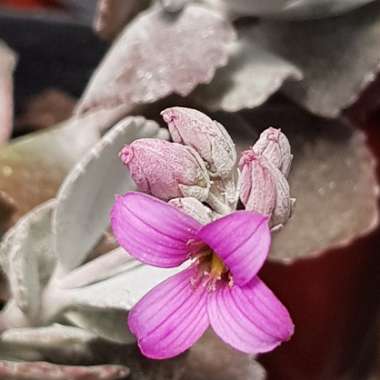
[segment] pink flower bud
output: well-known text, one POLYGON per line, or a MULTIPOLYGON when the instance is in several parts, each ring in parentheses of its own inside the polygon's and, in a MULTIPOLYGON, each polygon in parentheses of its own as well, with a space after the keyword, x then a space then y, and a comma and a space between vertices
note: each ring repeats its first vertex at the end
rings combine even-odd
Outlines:
POLYGON ((243 152, 239 165, 241 170, 241 177, 240 198, 246 209, 266 215, 271 215, 271 226, 283 225, 287 222, 291 215, 291 211, 293 202, 290 197, 290 190, 287 180, 278 168, 277 168, 263 156, 257 154, 251 150, 243 152))
POLYGON ((223 126, 219 123, 214 121, 204 114, 196 110, 182 107, 175 107, 164 110, 161 114, 167 124, 173 141, 190 146, 195 149, 206 163, 207 168, 212 176, 225 177, 229 176, 236 162, 236 151, 235 146, 231 138, 223 126))
POLYGON ((210 186, 210 180, 204 163, 196 151, 189 147, 159 139, 151 139, 147 138, 137 140, 130 144, 125 146, 120 153, 120 157, 123 162, 128 168, 133 179, 141 191, 151 194, 161 199, 166 200, 179 197, 193 197, 203 201, 207 199, 210 186))
POLYGON ((241 171, 240 184, 240 198, 242 202, 247 210, 254 211, 264 215, 271 215, 275 207, 276 199, 276 189, 273 177, 267 166, 266 159, 260 155, 256 155, 252 150, 243 151, 239 164, 241 171))
POLYGON ((282 172, 285 177, 287 177, 289 173, 293 156, 291 153, 291 148, 288 140, 286 136, 282 133, 280 129, 276 129, 271 127, 262 132, 259 139, 252 148, 255 153, 263 156, 277 168, 282 172))
POLYGON ((192 217, 200 223, 203 224, 207 224, 211 222, 213 218, 213 213, 211 209, 206 206, 196 199, 189 197, 185 198, 176 198, 169 201, 169 205, 170 204, 181 210, 185 213, 192 217))

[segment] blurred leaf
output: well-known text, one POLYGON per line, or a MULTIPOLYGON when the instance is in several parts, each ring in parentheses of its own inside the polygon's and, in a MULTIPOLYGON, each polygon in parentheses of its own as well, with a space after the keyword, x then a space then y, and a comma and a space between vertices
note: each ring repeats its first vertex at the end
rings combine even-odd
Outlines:
POLYGON ((354 9, 375 0, 296 0, 268 0, 264 1, 260 0, 236 0, 232 1, 226 0, 214 0, 214 2, 222 4, 230 10, 239 15, 248 15, 273 18, 300 19, 330 17, 354 9))
POLYGON ((290 83, 284 89, 285 93, 298 103, 314 113, 323 116, 334 118, 357 100, 361 93, 374 79, 378 72, 380 60, 379 40, 380 36, 380 6, 377 1, 354 12, 338 17, 322 20, 295 22, 285 22, 263 21, 253 30, 252 38, 270 51, 288 60, 300 68, 304 76, 303 81, 290 83))
POLYGON ((198 5, 191 5, 178 14, 168 14, 159 7, 153 7, 142 13, 132 22, 127 26, 104 59, 91 80, 76 111, 80 114, 99 108, 108 108, 123 104, 126 113, 136 105, 153 102, 174 93, 184 96, 188 95, 198 84, 210 82, 217 68, 226 65, 228 58, 228 47, 234 36, 233 27, 218 14, 198 5))
POLYGON ((25 360, 25 352, 37 352, 50 361, 71 364, 81 364, 93 362, 95 358, 91 350, 91 344, 99 338, 88 331, 75 327, 54 324, 46 327, 22 328, 9 329, 2 333, 1 337, 0 354, 1 356, 1 348, 6 346, 18 359, 25 360))
POLYGON ((16 54, 6 45, 0 40, 0 145, 6 142, 11 136, 13 124, 13 74, 16 64, 16 54))
POLYGON ((254 360, 248 355, 239 352, 233 349, 222 341, 210 329, 190 350, 187 357, 182 380, 232 380, 265 380, 267 377, 265 371, 261 365, 254 360))
POLYGON ((89 366, 72 366, 58 365, 45 362, 22 362, 0 361, 0 377, 5 380, 88 380, 113 380, 125 378, 129 373, 128 367, 111 365, 89 366))
POLYGON ((191 96, 203 106, 211 110, 221 110, 231 112, 235 112, 245 108, 254 108, 262 104, 283 85, 284 81, 289 79, 298 80, 302 79, 302 74, 299 69, 289 62, 260 47, 248 36, 243 35, 239 41, 235 43, 235 49, 228 65, 218 70, 215 77, 210 84, 201 86, 195 90, 191 96))
POLYGON ((0 190, 11 195, 17 207, 17 217, 19 217, 37 205, 48 199, 53 198, 65 174, 78 159, 98 138, 98 132, 87 128, 75 128, 71 125, 56 128, 45 132, 37 133, 15 140, 10 145, 3 147, 0 151, 0 190))

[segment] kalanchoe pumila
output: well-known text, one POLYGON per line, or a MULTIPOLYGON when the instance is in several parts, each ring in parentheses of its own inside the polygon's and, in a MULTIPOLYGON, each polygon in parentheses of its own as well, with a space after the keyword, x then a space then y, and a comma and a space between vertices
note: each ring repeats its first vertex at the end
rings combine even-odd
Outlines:
POLYGON ((157 139, 141 139, 135 141, 131 144, 124 147, 120 153, 120 157, 123 162, 128 168, 132 177, 141 191, 151 194, 163 200, 169 200, 173 198, 190 196, 202 201, 207 199, 210 186, 210 179, 204 163, 196 151, 190 147, 157 139))
POLYGON ((163 359, 175 356, 192 346, 211 325, 218 336, 237 350, 251 354, 269 351, 290 338, 293 333, 294 327, 287 310, 259 278, 257 274, 266 259, 270 247, 271 237, 267 217, 253 212, 241 211, 235 212, 204 225, 172 206, 146 194, 131 192, 117 198, 111 213, 111 220, 113 231, 120 245, 130 253, 144 263, 162 268, 177 267, 190 259, 190 266, 160 284, 144 296, 130 311, 128 321, 130 330, 136 335, 140 349, 146 356, 157 359, 163 359))
POLYGON ((239 183, 239 170, 236 166, 236 151, 233 141, 223 126, 200 112, 189 108, 173 107, 162 112, 174 142, 146 139, 138 140, 122 149, 120 156, 140 190, 151 195, 131 192, 117 198, 111 213, 111 225, 119 244, 131 255, 146 264, 162 268, 175 268, 190 263, 184 270, 166 280, 150 291, 134 306, 129 315, 129 328, 137 337, 142 352, 148 357, 160 359, 176 356, 190 347, 210 325, 221 338, 236 349, 248 353, 256 353, 270 351, 293 334, 293 325, 286 309, 256 275, 268 255, 271 240, 270 227, 285 224, 290 215, 290 199, 288 182, 282 171, 288 172, 292 158, 289 143, 281 132, 272 128, 262 134, 254 148, 243 153, 240 163, 242 174, 239 183), (202 183, 202 192, 183 192, 183 183, 187 189, 199 188, 200 180, 207 177, 207 181, 202 183), (239 193, 246 210, 236 211, 239 193))

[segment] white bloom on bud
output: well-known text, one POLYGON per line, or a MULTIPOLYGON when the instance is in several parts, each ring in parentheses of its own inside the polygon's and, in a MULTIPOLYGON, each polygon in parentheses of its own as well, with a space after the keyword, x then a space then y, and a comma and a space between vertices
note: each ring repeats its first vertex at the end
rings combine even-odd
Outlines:
POLYGON ((265 157, 256 153, 252 150, 246 150, 242 155, 239 165, 241 170, 240 189, 240 198, 246 210, 254 211, 266 215, 271 215, 271 223, 272 227, 281 226, 287 222, 291 215, 292 206, 294 202, 290 197, 290 190, 287 180, 280 170, 276 167, 265 157))
POLYGON ((258 155, 263 155, 270 163, 280 170, 285 177, 287 177, 289 173, 293 157, 291 153, 291 148, 288 140, 286 136, 280 129, 276 129, 271 127, 262 132, 258 140, 251 149, 258 155))
POLYGON ((129 145, 125 146, 120 153, 120 157, 123 162, 128 168, 131 176, 141 191, 155 196, 163 200, 168 200, 179 197, 194 197, 204 202, 208 197, 209 189, 211 184, 209 176, 204 163, 196 151, 190 147, 158 139, 145 138, 136 140, 129 145))
POLYGON ((225 178, 230 176, 233 169, 234 169, 237 157, 235 146, 229 134, 221 124, 211 119, 206 115, 196 110, 182 107, 175 107, 164 110, 161 114, 168 125, 169 131, 174 142, 183 144, 191 147, 198 152, 201 157, 206 163, 207 169, 212 177, 220 177, 225 178))

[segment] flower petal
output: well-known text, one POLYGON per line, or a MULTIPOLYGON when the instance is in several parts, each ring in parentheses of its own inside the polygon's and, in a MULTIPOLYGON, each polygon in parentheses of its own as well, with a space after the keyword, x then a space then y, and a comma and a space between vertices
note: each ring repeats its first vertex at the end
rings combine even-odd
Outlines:
POLYGON ((247 284, 257 273, 262 266, 268 254, 270 248, 271 240, 270 230, 268 224, 268 217, 262 215, 257 213, 244 211, 238 211, 217 220, 201 228, 197 236, 201 240, 214 250, 231 272, 233 276, 234 283, 241 286, 247 284))
POLYGON ((185 351, 199 339, 209 325, 206 303, 208 294, 207 288, 201 285, 195 288, 191 281, 192 277, 197 275, 197 267, 191 267, 171 277, 153 289, 133 308, 129 314, 128 322, 131 332, 136 335, 140 349, 145 356, 156 359, 163 359, 173 357, 185 351))
POLYGON ((201 225, 196 221, 174 207, 151 196, 142 193, 134 192, 130 192, 122 196, 118 196, 111 212, 111 221, 113 232, 119 244, 133 256, 143 262, 154 266, 163 267, 174 267, 179 265, 185 261, 188 257, 188 241, 194 238, 201 225))
POLYGON ((284 341, 288 340, 294 331, 294 326, 287 310, 264 283, 256 276, 249 284, 243 287, 234 286, 231 288, 227 284, 223 284, 217 291, 210 293, 208 304, 208 314, 211 325, 218 336, 227 343, 236 349, 246 353, 253 354, 271 351, 284 341))

